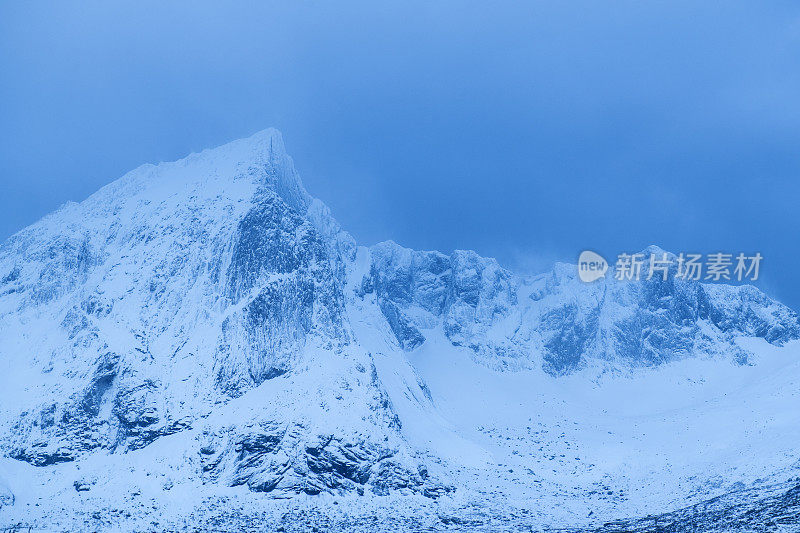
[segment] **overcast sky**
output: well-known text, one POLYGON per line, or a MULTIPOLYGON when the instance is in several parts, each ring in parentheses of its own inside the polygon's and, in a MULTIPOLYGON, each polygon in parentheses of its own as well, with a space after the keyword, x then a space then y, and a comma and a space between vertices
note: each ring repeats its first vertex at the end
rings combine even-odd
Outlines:
POLYGON ((760 252, 764 255, 762 288, 800 309, 800 2, 398 2, 394 3, 252 2, 46 2, 8 1, 0 3, 0 241, 69 200, 79 201, 141 163, 175 159, 273 126, 279 128, 309 191, 330 205, 337 219, 364 245, 387 239, 422 249, 471 248, 516 269, 538 271, 556 260, 575 261, 580 250, 591 248, 610 256, 655 244, 676 252, 760 252))

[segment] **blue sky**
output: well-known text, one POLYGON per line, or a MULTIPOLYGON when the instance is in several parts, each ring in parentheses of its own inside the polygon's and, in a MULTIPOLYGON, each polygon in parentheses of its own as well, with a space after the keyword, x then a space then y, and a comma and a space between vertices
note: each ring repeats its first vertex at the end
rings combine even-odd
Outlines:
POLYGON ((542 270, 554 260, 573 260, 587 247, 611 256, 655 244, 675 252, 762 252, 764 289, 800 309, 798 206, 800 193, 800 4, 794 2, 509 2, 283 3, 123 2, 19 2, 0 4, 0 240, 7 237, 68 200, 79 200, 141 163, 169 160, 274 126, 280 129, 310 192, 328 203, 341 223, 364 245, 390 238, 418 249, 472 248, 518 270, 542 270))

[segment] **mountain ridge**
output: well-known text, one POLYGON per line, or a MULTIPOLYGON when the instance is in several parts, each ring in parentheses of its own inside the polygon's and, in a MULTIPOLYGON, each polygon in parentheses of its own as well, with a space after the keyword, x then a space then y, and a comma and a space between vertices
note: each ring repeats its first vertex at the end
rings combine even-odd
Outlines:
MULTIPOLYGON (((484 492, 485 475, 500 475, 496 457, 523 453, 467 423, 452 391, 500 380, 528 379, 544 391, 560 387, 593 390, 600 376, 660 368, 669 374, 682 364, 709 364, 735 375, 766 353, 800 339, 798 314, 751 287, 711 285, 669 278, 626 283, 608 279, 582 284, 574 266, 559 264, 537 276, 516 276, 492 259, 468 250, 419 252, 389 241, 363 248, 340 226, 324 203, 308 194, 277 130, 270 130, 169 163, 143 165, 77 204, 69 204, 0 243, 0 451, 26 468, 58 474, 132 454, 152 457, 136 472, 166 476, 188 491, 200 486, 239 487, 280 498, 350 495, 401 498, 427 509, 428 500, 458 502, 461 495, 484 492), (429 386, 460 364, 470 367, 474 380, 429 386), (439 369, 437 359, 459 362, 439 369)), ((486 388, 487 402, 500 402, 524 432, 507 441, 539 442, 505 397, 503 387, 486 388)), ((72 491, 91 492, 93 483, 113 489, 113 481, 101 474, 72 491)), ((522 482, 507 473, 500 476, 516 491, 522 482)), ((599 485, 591 470, 576 461, 576 468, 599 485)), ((525 397, 530 407, 545 399, 525 397)))

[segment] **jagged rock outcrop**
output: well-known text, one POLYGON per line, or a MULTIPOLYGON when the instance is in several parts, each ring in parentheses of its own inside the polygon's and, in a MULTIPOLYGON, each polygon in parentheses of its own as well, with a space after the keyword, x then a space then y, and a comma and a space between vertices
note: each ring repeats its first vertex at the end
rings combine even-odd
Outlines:
MULTIPOLYGON (((518 342, 541 347, 543 368, 549 373, 559 375, 590 365, 619 369, 654 366, 687 357, 714 357, 729 358, 740 364, 748 363, 748 353, 734 342, 737 336, 760 337, 778 346, 789 340, 800 338, 800 322, 797 313, 768 297, 754 287, 711 284, 675 277, 676 267, 670 269, 666 280, 659 276, 637 281, 618 281, 612 275, 591 284, 580 282, 575 265, 560 264, 549 273, 525 282, 529 301, 514 339, 518 342)), ((663 254, 659 248, 652 253, 663 254)))
MULTIPOLYGON (((666 280, 659 276, 637 281, 618 281, 611 275, 590 285, 579 280, 575 265, 559 264, 549 273, 529 278, 516 278, 491 259, 482 258, 473 252, 455 251, 450 257, 438 252, 417 252, 389 242, 371 247, 371 273, 361 282, 360 295, 373 292, 401 347, 410 351, 425 342, 425 331, 439 327, 454 345, 470 347, 484 364, 497 368, 540 367, 551 375, 563 375, 591 365, 618 370, 639 367, 650 367, 682 358, 696 356, 729 357, 741 365, 748 361, 748 354, 733 341, 736 336, 759 337, 777 345, 800 337, 800 320, 795 312, 768 297, 754 287, 711 284, 677 278, 675 265, 670 269, 666 280)), ((662 254, 662 250, 655 248, 644 252, 662 254)))
POLYGON ((375 292, 377 300, 400 345, 407 350, 414 349, 425 341, 424 330, 440 326, 453 345, 469 347, 488 364, 504 363, 523 354, 503 338, 489 335, 489 331, 502 330, 517 304, 517 287, 510 272, 500 267, 496 260, 484 258, 472 251, 455 251, 449 256, 436 252, 413 251, 389 241, 370 248, 371 268, 369 276, 362 281, 361 293, 375 292))
POLYGON ((391 491, 404 490, 408 493, 421 492, 436 496, 443 486, 430 482, 425 466, 419 464, 413 469, 414 460, 403 451, 363 439, 347 440, 343 436, 329 435, 318 435, 309 440, 306 429, 301 424, 285 427, 269 423, 228 434, 224 438, 214 435, 207 436, 212 443, 200 449, 203 463, 203 475, 212 480, 235 486, 245 485, 253 491, 289 495, 302 493, 316 495, 324 492, 339 494, 354 492, 362 495, 367 491, 384 496, 391 491))

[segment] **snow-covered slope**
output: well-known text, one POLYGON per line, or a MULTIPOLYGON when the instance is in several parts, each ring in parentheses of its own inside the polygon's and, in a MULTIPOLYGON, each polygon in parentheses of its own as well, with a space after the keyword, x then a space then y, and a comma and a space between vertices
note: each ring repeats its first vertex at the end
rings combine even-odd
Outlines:
POLYGON ((142 448, 165 436, 192 431, 186 445, 195 449, 203 478, 265 491, 316 492, 339 489, 360 489, 368 481, 377 492, 395 486, 426 487, 398 434, 398 423, 377 380, 370 355, 353 343, 344 304, 345 266, 354 259, 354 245, 321 205, 307 195, 276 131, 266 132, 178 162, 139 168, 80 204, 71 204, 11 238, 0 251, 3 279, 0 313, 2 319, 2 448, 8 456, 38 466, 75 461, 91 453, 119 453, 142 448))
POLYGON ((322 203, 306 192, 276 130, 270 130, 172 163, 141 166, 79 204, 69 204, 0 245, 0 433, 0 521, 63 528, 184 529, 210 519, 223 529, 292 522, 279 517, 301 513, 296 526, 323 523, 344 529, 369 526, 370 514, 391 528, 489 524, 494 520, 533 525, 586 525, 598 520, 665 512, 767 479, 781 482, 799 467, 793 444, 799 441, 800 324, 797 314, 750 286, 709 285, 674 279, 624 283, 609 279, 589 285, 577 281, 575 266, 560 264, 541 276, 520 277, 470 250, 447 254, 409 250, 391 242, 359 248, 322 203), (162 522, 153 525, 142 508, 158 508, 162 522))

